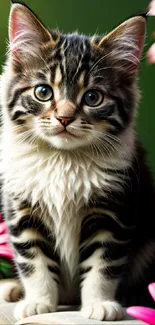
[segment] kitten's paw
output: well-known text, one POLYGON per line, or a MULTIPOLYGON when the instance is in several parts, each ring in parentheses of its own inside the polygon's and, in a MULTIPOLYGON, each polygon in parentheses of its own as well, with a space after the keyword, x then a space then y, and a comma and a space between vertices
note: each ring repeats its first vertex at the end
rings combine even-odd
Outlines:
POLYGON ((13 280, 7 283, 2 286, 0 294, 1 298, 8 302, 16 302, 20 300, 22 298, 23 294, 23 289, 21 285, 18 281, 13 280))
POLYGON ((114 301, 105 301, 101 302, 97 301, 99 302, 95 302, 87 306, 85 306, 81 309, 82 315, 84 318, 88 318, 98 320, 105 320, 109 321, 120 320, 123 318, 123 310, 119 303, 118 303, 114 301))
POLYGON ((24 301, 20 301, 15 308, 14 313, 15 318, 18 320, 31 316, 38 314, 42 314, 46 313, 55 312, 57 308, 52 305, 48 305, 42 302, 31 301, 23 300, 24 301))

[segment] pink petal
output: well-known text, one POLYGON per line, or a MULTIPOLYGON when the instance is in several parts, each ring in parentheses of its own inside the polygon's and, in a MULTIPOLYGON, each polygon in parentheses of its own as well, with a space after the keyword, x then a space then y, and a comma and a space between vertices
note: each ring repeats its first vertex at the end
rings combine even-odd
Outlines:
POLYGON ((131 307, 127 308, 127 313, 131 316, 147 323, 151 325, 155 325, 155 310, 149 308, 143 307, 139 307, 135 306, 137 307, 131 307))
POLYGON ((148 287, 148 289, 153 299, 155 300, 155 283, 151 283, 148 287))
POLYGON ((13 254, 12 250, 4 245, 1 245, 0 248, 0 256, 4 256, 5 257, 13 259, 11 258, 13 258, 13 254))
POLYGON ((7 232, 7 228, 5 222, 1 222, 0 225, 0 235, 2 233, 6 233, 7 232))
POLYGON ((0 245, 3 244, 7 244, 9 240, 9 235, 7 234, 0 234, 0 245))
POLYGON ((9 252, 0 252, 0 256, 3 257, 10 259, 13 259, 13 257, 12 253, 8 251, 9 252))
POLYGON ((149 49, 147 53, 147 59, 149 64, 155 63, 155 44, 153 44, 149 49))
POLYGON ((151 16, 155 16, 155 0, 152 0, 149 6, 149 11, 148 15, 151 16))

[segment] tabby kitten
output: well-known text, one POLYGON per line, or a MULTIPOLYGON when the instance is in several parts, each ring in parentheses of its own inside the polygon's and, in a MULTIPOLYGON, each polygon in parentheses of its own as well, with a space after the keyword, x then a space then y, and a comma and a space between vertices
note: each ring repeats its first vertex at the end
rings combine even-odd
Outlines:
MULTIPOLYGON (((55 311, 59 303, 77 303, 81 301, 83 316, 99 320, 117 320, 123 317, 121 305, 146 303, 147 282, 155 280, 155 236, 154 195, 150 177, 144 162, 143 153, 135 139, 134 128, 137 102, 139 98, 137 84, 137 73, 145 35, 145 17, 137 16, 129 19, 105 36, 87 37, 76 33, 64 35, 57 31, 48 31, 27 6, 17 3, 12 5, 9 24, 10 49, 1 80, 1 98, 3 119, 2 136, 2 160, 3 206, 13 248, 24 297, 17 305, 15 312, 17 319, 36 314, 55 311)), ((6 293, 8 300, 13 300, 14 286, 6 293)))

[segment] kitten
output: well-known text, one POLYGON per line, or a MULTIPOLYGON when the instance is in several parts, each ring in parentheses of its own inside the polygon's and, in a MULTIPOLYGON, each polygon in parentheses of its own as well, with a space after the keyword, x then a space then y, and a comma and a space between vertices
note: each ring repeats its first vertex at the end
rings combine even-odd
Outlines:
MULTIPOLYGON (((145 36, 145 17, 137 16, 129 19, 105 36, 89 37, 75 33, 64 35, 57 31, 48 31, 27 6, 17 3, 12 5, 9 24, 10 49, 1 80, 1 99, 3 116, 2 137, 2 171, 4 212, 15 256, 15 261, 25 297, 17 305, 15 312, 16 317, 20 318, 36 314, 55 311, 59 303, 81 303, 82 312, 85 317, 101 320, 117 320, 123 318, 122 305, 140 304, 147 294, 147 284, 155 279, 155 242, 154 191, 150 176, 144 161, 143 151, 136 140, 134 129, 137 105, 139 98, 137 82, 137 74, 145 36)), ((15 288, 11 287, 7 293, 8 300, 12 300, 15 288)))

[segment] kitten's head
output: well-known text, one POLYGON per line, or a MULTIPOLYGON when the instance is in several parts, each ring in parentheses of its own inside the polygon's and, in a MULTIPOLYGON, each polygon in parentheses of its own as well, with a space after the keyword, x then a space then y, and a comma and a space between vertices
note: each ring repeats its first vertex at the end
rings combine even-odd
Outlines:
POLYGON ((122 133, 134 120, 137 97, 137 91, 136 79, 141 53, 143 48, 145 32, 145 17, 137 16, 129 19, 103 37, 97 36, 89 37, 75 33, 65 35, 57 31, 48 31, 41 22, 27 6, 16 3, 12 5, 9 24, 10 49, 7 62, 2 79, 2 96, 4 115, 4 120, 6 117, 17 132, 23 134, 24 141, 43 141, 47 144, 59 149, 72 149, 83 146, 99 144, 103 144, 108 138, 119 137, 122 133))

